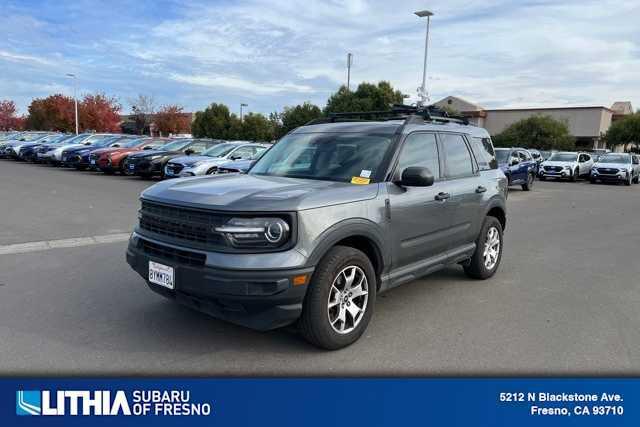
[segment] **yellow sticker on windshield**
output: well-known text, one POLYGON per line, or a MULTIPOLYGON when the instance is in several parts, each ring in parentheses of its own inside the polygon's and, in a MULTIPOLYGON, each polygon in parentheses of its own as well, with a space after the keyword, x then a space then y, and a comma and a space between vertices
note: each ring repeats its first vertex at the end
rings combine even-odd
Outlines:
POLYGON ((369 184, 370 182, 370 178, 357 177, 353 176, 351 182, 352 184, 363 185, 369 184))

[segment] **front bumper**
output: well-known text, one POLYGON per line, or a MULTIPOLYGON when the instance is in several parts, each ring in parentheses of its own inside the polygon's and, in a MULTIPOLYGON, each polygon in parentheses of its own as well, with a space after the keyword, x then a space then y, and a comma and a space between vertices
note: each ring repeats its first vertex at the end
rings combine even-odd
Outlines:
POLYGON ((572 176, 574 171, 570 170, 564 169, 560 171, 550 170, 550 171, 542 169, 539 170, 538 175, 539 177, 552 178, 568 178, 572 176))
POLYGON ((206 265, 206 252, 184 248, 147 238, 134 233, 129 242, 126 256, 128 264, 147 281, 147 285, 154 291, 177 302, 220 319, 258 330, 270 330, 294 323, 300 316, 307 286, 313 272, 313 267, 293 269, 265 270, 232 270, 206 265), (174 268, 175 289, 170 289, 150 283, 147 279, 149 261, 157 262, 174 268), (293 286, 293 276, 307 275, 306 285, 293 286))
POLYGON ((623 182, 629 179, 629 172, 619 172, 616 174, 601 174, 596 171, 592 171, 590 176, 592 180, 599 180, 605 182, 623 182))

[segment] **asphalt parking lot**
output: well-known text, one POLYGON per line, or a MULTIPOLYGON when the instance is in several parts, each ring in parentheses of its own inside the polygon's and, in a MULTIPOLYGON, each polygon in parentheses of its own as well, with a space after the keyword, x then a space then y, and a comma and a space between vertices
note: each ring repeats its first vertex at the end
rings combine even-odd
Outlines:
POLYGON ((508 203, 508 222, 501 268, 493 279, 481 283, 467 279, 460 268, 452 268, 381 295, 366 335, 352 346, 336 352, 319 351, 288 330, 262 333, 231 325, 172 303, 151 292, 126 263, 124 234, 129 232, 137 219, 138 193, 153 182, 133 178, 74 171, 0 160, 0 249, 6 245, 80 238, 78 246, 47 244, 43 250, 0 254, 0 375, 76 374, 91 375, 417 375, 640 374, 640 262, 640 186, 591 185, 586 182, 536 182, 533 192, 511 191, 508 203), (95 236, 115 236, 113 241, 84 239, 95 236))

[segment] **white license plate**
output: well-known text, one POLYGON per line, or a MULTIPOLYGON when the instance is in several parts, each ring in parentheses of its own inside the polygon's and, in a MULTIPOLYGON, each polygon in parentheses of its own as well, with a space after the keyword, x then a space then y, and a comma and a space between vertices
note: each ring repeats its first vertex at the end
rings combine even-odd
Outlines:
POLYGON ((170 289, 174 289, 174 268, 172 267, 161 264, 151 261, 149 261, 149 273, 148 277, 150 282, 170 289))
POLYGON ((97 160, 93 159, 90 161, 91 165, 95 165, 96 163, 96 161, 97 160))
POLYGON ((134 164, 130 164, 129 167, 130 170, 134 170, 135 169, 135 165, 134 164))

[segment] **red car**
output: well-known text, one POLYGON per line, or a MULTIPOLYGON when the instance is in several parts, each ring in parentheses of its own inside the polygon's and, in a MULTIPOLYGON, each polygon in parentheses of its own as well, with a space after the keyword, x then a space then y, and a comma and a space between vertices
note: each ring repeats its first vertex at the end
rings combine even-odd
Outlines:
POLYGON ((126 141, 119 145, 94 151, 91 155, 90 160, 91 166, 98 169, 107 174, 111 174, 117 171, 122 172, 122 168, 123 160, 131 153, 147 149, 152 149, 157 148, 171 141, 167 138, 162 138, 142 137, 142 138, 126 141))

